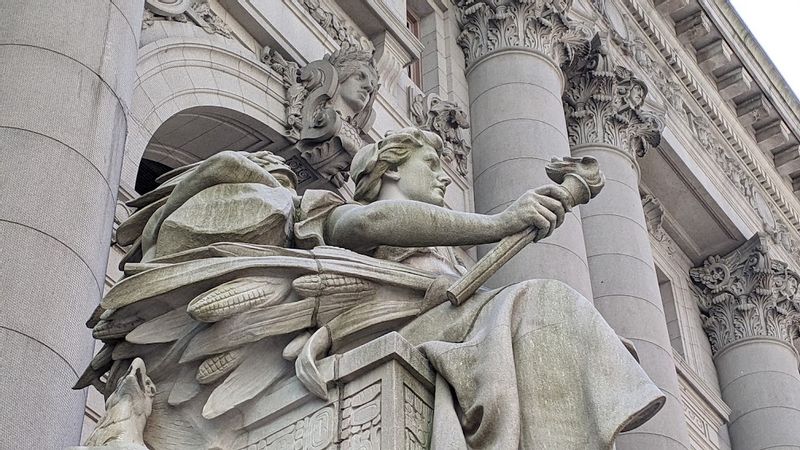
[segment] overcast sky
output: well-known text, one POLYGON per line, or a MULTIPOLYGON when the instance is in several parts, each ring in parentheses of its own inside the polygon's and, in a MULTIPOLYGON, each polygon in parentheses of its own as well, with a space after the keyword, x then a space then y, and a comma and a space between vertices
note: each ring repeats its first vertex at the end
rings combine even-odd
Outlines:
POLYGON ((795 94, 800 94, 800 41, 800 0, 730 0, 733 6, 792 88, 795 94))

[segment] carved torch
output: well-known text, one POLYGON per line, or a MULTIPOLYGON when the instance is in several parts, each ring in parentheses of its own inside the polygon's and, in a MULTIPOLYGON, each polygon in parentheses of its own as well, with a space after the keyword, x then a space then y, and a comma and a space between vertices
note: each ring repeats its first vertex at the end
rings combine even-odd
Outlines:
MULTIPOLYGON (((504 264, 531 242, 536 242, 536 229, 531 228, 502 239, 499 244, 485 255, 465 274, 447 289, 446 294, 451 303, 458 306, 471 296, 504 264)), ((567 211, 575 206, 586 203, 600 192, 605 183, 605 177, 599 169, 598 161, 589 155, 580 158, 566 157, 562 159, 554 158, 545 168, 547 176, 569 194, 567 198, 571 199, 570 204, 564 205, 567 211)))

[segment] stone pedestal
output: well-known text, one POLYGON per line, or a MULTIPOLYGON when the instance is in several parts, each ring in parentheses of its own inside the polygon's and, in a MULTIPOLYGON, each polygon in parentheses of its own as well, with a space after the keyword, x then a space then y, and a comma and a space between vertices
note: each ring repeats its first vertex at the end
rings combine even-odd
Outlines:
POLYGON ((366 449, 405 449, 422 450, 430 448, 431 429, 433 414, 433 391, 435 376, 426 359, 399 334, 391 333, 343 354, 330 357, 320 362, 320 371, 329 382, 328 401, 322 401, 308 392, 296 379, 281 388, 277 395, 269 395, 269 404, 255 404, 244 412, 244 421, 248 432, 235 447, 244 450, 334 449, 349 450, 366 449))
MULTIPOLYGON (((499 213, 526 191, 551 182, 546 176, 544 168, 551 158, 569 156, 569 148, 561 98, 565 80, 560 67, 563 51, 561 40, 570 30, 565 17, 551 5, 540 8, 538 2, 512 2, 499 14, 489 5, 459 11, 459 22, 463 32, 458 40, 466 56, 471 122, 475 206, 476 212, 486 214, 499 213), (531 23, 530 27, 518 29, 516 23, 531 23), (500 36, 498 40, 487 40, 489 35, 500 36), (505 20, 490 18, 504 14, 505 20)), ((490 285, 499 286, 530 279, 555 279, 565 282, 587 298, 592 298, 579 212, 577 208, 568 214, 558 232, 543 241, 525 248, 490 280, 490 285)), ((489 247, 479 248, 479 256, 485 254, 489 247)))
POLYGON ((700 305, 704 315, 704 327, 711 344, 723 399, 732 410, 728 425, 733 449, 800 448, 800 376, 798 355, 791 341, 798 331, 797 326, 800 314, 795 306, 800 299, 797 291, 800 284, 800 276, 787 268, 786 264, 769 257, 769 245, 764 237, 757 235, 730 255, 709 258, 703 266, 692 270, 691 275, 704 292, 700 305))
POLYGON ((90 332, 81 326, 98 303, 105 284, 106 267, 120 170, 127 128, 126 115, 134 78, 144 0, 88 0, 65 2, 34 0, 23 2, 0 2, 0 212, 0 402, 0 448, 57 449, 79 442, 86 393, 70 389, 91 357, 94 346, 90 332))
POLYGON ((588 57, 571 65, 566 71, 568 78, 564 99, 573 157, 594 156, 606 177, 605 187, 599 196, 580 209, 595 306, 616 333, 634 342, 643 369, 668 398, 665 406, 656 416, 641 427, 620 436, 617 442, 617 449, 689 449, 689 440, 672 352, 638 186, 639 170, 635 159, 660 141, 660 127, 658 118, 640 110, 647 92, 645 86, 626 69, 612 64, 596 39, 588 57))

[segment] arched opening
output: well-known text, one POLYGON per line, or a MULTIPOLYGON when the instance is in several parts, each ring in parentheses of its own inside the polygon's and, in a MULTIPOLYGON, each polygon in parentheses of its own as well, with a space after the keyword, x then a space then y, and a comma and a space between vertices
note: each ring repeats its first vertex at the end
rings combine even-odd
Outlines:
POLYGON ((243 113, 223 107, 202 106, 191 108, 178 112, 161 124, 148 143, 139 165, 135 185, 136 192, 141 195, 153 190, 158 184, 155 180, 161 175, 175 168, 201 161, 219 152, 227 150, 252 152, 267 150, 279 153, 287 147, 288 143, 284 137, 259 121, 243 113))

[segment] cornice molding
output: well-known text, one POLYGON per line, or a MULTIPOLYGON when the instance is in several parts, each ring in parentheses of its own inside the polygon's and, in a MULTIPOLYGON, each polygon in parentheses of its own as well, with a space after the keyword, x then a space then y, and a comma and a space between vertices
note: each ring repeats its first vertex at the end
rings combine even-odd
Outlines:
POLYGON ((467 67, 483 56, 499 49, 521 47, 534 49, 548 56, 558 65, 572 58, 577 50, 585 45, 588 35, 586 31, 575 26, 567 16, 573 0, 507 0, 500 2, 493 0, 456 0, 455 12, 460 33, 456 41, 463 50, 467 67))
POLYGON ((768 240, 762 235, 757 234, 735 251, 725 256, 710 256, 702 266, 690 270, 690 276, 701 292, 699 304, 702 313, 703 325, 712 347, 712 353, 716 355, 731 345, 749 338, 764 337, 779 339, 791 346, 800 329, 800 298, 798 291, 800 276, 788 268, 787 264, 770 257, 768 240))
POLYGON ((642 109, 647 93, 647 86, 628 69, 614 63, 609 56, 600 36, 598 34, 591 40, 587 57, 574 59, 564 67, 567 83, 563 96, 569 141, 572 147, 595 144, 605 144, 622 151, 635 161, 635 156, 642 157, 651 148, 658 146, 661 138, 660 133, 663 128, 663 121, 654 114, 642 109))
MULTIPOLYGON (((784 247, 788 252, 796 254, 800 246, 796 237, 800 229, 800 201, 793 194, 788 198, 781 192, 783 187, 775 183, 772 167, 765 167, 760 155, 753 155, 718 108, 719 99, 712 98, 694 75, 688 65, 659 30, 658 26, 639 3, 635 0, 621 0, 649 39, 655 44, 662 56, 679 78, 687 90, 708 117, 700 119, 709 126, 717 129, 728 145, 713 147, 724 153, 711 154, 715 161, 719 163, 719 157, 724 158, 729 169, 725 171, 726 175, 747 199, 756 214, 765 226, 764 231, 777 243, 784 247), (739 185, 744 184, 752 186, 760 186, 772 201, 768 203, 762 196, 760 200, 752 195, 748 196, 739 185), (729 155, 728 146, 732 149, 736 156, 729 155), (756 201, 760 208, 753 206, 756 201)), ((683 117, 692 129, 696 129, 692 122, 698 116, 690 112, 683 117)), ((747 192, 755 193, 760 190, 747 188, 747 192)))

